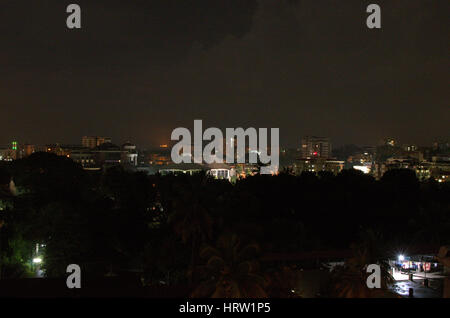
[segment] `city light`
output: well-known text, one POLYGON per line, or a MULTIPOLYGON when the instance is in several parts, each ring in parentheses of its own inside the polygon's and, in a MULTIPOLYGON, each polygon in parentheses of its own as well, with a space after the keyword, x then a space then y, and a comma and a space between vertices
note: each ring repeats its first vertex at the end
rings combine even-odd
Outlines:
POLYGON ((352 167, 356 170, 362 171, 365 174, 369 174, 371 169, 371 167, 365 165, 362 165, 358 166, 354 166, 352 167))
MULTIPOLYGON (((44 300, 58 297, 73 303, 62 310, 75 311, 75 301, 92 298, 99 311, 123 309, 129 315, 142 309, 146 314, 215 316, 245 313, 283 317, 320 314, 328 309, 349 314, 354 299, 369 299, 359 316, 386 315, 385 301, 399 303, 403 315, 422 299, 450 299, 450 138, 448 127, 448 95, 444 75, 450 32, 443 23, 449 9, 447 1, 367 1, 357 4, 345 1, 283 1, 117 1, 101 7, 88 1, 21 1, 0 1, 0 79, 0 140, 0 300, 3 316, 29 308, 32 314, 61 314, 51 305, 43 309, 44 300), (22 300, 37 299, 34 305, 26 306, 22 300), (119 298, 133 299, 121 305, 119 298), (113 300, 112 307, 100 300, 113 300)), ((422 308, 432 315, 439 312, 431 301, 422 308)))

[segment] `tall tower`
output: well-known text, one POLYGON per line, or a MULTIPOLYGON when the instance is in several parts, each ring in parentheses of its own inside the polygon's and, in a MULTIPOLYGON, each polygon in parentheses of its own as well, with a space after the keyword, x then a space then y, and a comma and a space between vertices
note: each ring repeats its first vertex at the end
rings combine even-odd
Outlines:
POLYGON ((11 144, 11 156, 13 160, 16 160, 18 157, 18 143, 17 141, 13 141, 11 144))

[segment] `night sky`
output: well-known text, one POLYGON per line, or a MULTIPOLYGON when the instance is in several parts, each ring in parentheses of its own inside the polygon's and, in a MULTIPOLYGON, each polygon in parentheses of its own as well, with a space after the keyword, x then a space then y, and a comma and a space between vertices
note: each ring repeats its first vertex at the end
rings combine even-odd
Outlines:
POLYGON ((280 127, 280 145, 292 147, 298 146, 302 134, 330 136, 334 144, 376 144, 382 137, 392 136, 406 143, 430 144, 436 137, 448 137, 450 117, 449 104, 449 23, 450 1, 434 0, 363 1, 359 0, 200 0, 122 1, 0 0, 0 146, 17 139, 21 143, 79 143, 82 135, 110 136, 116 144, 129 140, 143 147, 167 142, 173 129, 180 126, 192 128, 194 119, 203 119, 205 127, 280 127), (382 30, 371 30, 366 27, 366 6, 375 2, 382 7, 382 30), (69 30, 66 26, 66 5, 76 3, 82 7, 82 30, 69 30))

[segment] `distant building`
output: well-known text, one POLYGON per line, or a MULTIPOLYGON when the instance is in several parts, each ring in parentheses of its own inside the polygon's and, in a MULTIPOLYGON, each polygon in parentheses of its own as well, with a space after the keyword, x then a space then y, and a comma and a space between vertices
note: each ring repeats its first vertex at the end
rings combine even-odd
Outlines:
POLYGON ((13 141, 11 144, 11 148, 10 157, 11 157, 13 161, 14 160, 18 159, 19 155, 18 157, 19 152, 18 143, 17 141, 13 141))
POLYGON ((125 152, 118 146, 111 143, 104 143, 91 150, 94 157, 94 161, 97 167, 105 167, 117 165, 121 164, 123 161, 123 157, 125 152))
POLYGON ((167 145, 162 145, 159 147, 160 148, 147 150, 141 153, 143 157, 142 161, 147 164, 154 165, 168 165, 172 163, 171 156, 171 149, 167 147, 162 147, 167 145))
POLYGON ((390 170, 397 169, 409 169, 414 171, 418 179, 422 181, 433 178, 439 182, 445 182, 450 181, 449 177, 450 175, 450 162, 438 161, 434 161, 430 162, 426 161, 419 161, 412 158, 408 158, 400 157, 398 158, 391 158, 387 159, 385 163, 381 164, 376 164, 375 169, 375 177, 378 179, 382 177, 384 173, 390 170))
POLYGON ((158 173, 158 169, 154 166, 147 164, 143 164, 141 165, 137 165, 139 166, 135 167, 135 171, 142 172, 143 172, 148 175, 156 175, 154 174, 158 173))
POLYGON ((421 181, 423 181, 428 179, 431 177, 432 167, 430 163, 424 162, 415 166, 415 170, 417 178, 421 181))
POLYGON ((332 173, 336 175, 344 169, 344 161, 333 160, 329 160, 321 158, 314 158, 308 159, 302 158, 298 159, 294 165, 294 171, 298 176, 303 172, 310 172, 317 173, 323 171, 327 171, 332 173))
POLYGON ((235 176, 237 174, 236 173, 235 169, 230 166, 226 164, 220 163, 214 163, 206 165, 207 169, 207 173, 215 178, 220 179, 225 179, 231 181, 231 178, 235 176))
POLYGON ((199 164, 189 163, 182 163, 178 164, 171 164, 167 165, 157 168, 159 174, 160 173, 162 176, 171 174, 176 175, 180 175, 185 174, 192 175, 198 173, 202 171, 205 171, 205 167, 199 164))
POLYGON ((436 141, 433 144, 433 150, 440 152, 446 152, 450 150, 450 144, 448 141, 448 140, 441 139, 436 141))
POLYGON ((432 177, 439 182, 446 182, 450 181, 450 161, 433 161, 431 164, 431 177, 432 177))
POLYGON ((424 157, 423 152, 419 151, 415 150, 417 151, 409 151, 406 153, 406 157, 413 159, 416 161, 420 162, 424 161, 424 157))
POLYGON ((10 161, 15 160, 16 152, 13 150, 9 148, 4 148, 0 149, 0 161, 10 161))
POLYGON ((441 162, 445 163, 445 162, 449 163, 450 161, 450 154, 448 155, 435 155, 431 157, 431 161, 433 162, 437 162, 437 163, 441 162))
POLYGON ((348 157, 347 160, 349 162, 355 165, 365 164, 370 163, 374 161, 373 155, 367 152, 359 152, 361 153, 356 153, 353 155, 348 157))
POLYGON ((386 160, 385 163, 387 170, 398 169, 415 169, 415 166, 419 163, 415 160, 410 158, 400 157, 391 157, 386 160))
POLYGON ((411 144, 406 144, 404 145, 403 146, 403 150, 407 152, 413 152, 418 150, 418 149, 417 145, 411 144))
MULTIPOLYGON (((232 182, 232 177, 236 177, 236 172, 234 168, 226 164, 220 164, 216 163, 210 164, 181 163, 179 164, 171 164, 163 166, 154 166, 157 170, 162 176, 171 174, 174 175, 193 175, 197 173, 204 172, 209 175, 217 179, 225 179, 232 182)), ((144 168, 138 167, 138 171, 149 170, 149 168, 144 168)))
MULTIPOLYGON (((35 145, 29 144, 19 145, 18 141, 12 141, 10 147, 6 149, 0 149, 0 160, 10 161, 13 160, 24 158, 29 156, 35 152, 39 151, 39 149, 37 149, 35 145)), ((45 151, 47 150, 43 150, 41 151, 45 151)))
POLYGON ((46 145, 46 152, 51 153, 53 153, 59 156, 66 156, 67 154, 62 147, 58 144, 50 144, 46 145))
POLYGON ((74 161, 79 164, 85 169, 93 168, 97 166, 96 165, 94 155, 91 151, 86 149, 81 148, 79 149, 72 149, 71 153, 66 156, 70 158, 74 161))
POLYGON ((35 145, 29 144, 24 144, 21 150, 21 157, 27 157, 34 153, 35 151, 35 145))
POLYGON ((82 145, 83 147, 92 149, 101 145, 105 143, 111 143, 111 138, 107 137, 91 136, 83 136, 82 139, 82 145))
POLYGON ((301 154, 303 159, 312 158, 322 158, 326 159, 331 158, 332 148, 330 138, 326 137, 306 136, 302 138, 301 145, 301 154))
POLYGON ((136 148, 136 146, 130 143, 126 143, 120 147, 111 143, 104 143, 94 148, 82 147, 73 145, 69 145, 62 147, 65 156, 72 159, 74 162, 78 163, 86 170, 97 170, 106 167, 117 165, 126 165, 136 167, 138 163, 137 161, 138 155, 136 148))
POLYGON ((124 151, 123 156, 124 154, 123 162, 124 164, 128 164, 133 166, 137 166, 138 162, 138 153, 136 149, 136 145, 128 142, 123 145, 122 146, 122 150, 124 151))

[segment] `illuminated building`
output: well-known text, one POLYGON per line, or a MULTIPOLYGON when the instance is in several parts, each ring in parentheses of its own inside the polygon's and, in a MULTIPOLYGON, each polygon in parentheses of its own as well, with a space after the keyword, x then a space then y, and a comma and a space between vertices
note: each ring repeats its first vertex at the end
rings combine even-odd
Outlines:
POLYGON ((72 150, 70 154, 67 155, 67 157, 72 159, 74 162, 78 163, 84 168, 91 168, 95 167, 94 154, 89 151, 83 149, 80 149, 76 150, 72 150))
POLYGON ((327 171, 332 173, 336 175, 344 169, 344 161, 333 160, 329 160, 321 158, 315 158, 309 159, 301 158, 303 159, 298 159, 294 165, 294 171, 298 176, 303 172, 310 172, 317 173, 323 171, 327 171))
POLYGON ((371 172, 372 168, 372 164, 370 163, 367 163, 359 165, 355 165, 354 164, 353 169, 361 171, 365 174, 369 174, 371 172))
POLYGON ((450 143, 447 141, 449 140, 441 139, 439 140, 434 142, 433 145, 433 150, 443 152, 448 151, 450 148, 450 143))
POLYGON ((82 139, 82 145, 83 147, 92 149, 101 145, 105 143, 111 143, 111 138, 106 137, 92 136, 83 136, 82 139))
POLYGON ((173 164, 167 165, 158 169, 158 171, 162 176, 171 174, 176 175, 181 175, 185 174, 192 175, 204 171, 209 175, 217 179, 225 179, 231 182, 231 178, 236 175, 235 169, 227 164, 221 164, 215 163, 206 165, 202 164, 188 163, 182 163, 178 164, 173 164))
POLYGON ((450 181, 450 158, 446 157, 433 157, 433 161, 431 163, 431 177, 432 177, 439 182, 446 182, 450 181), (435 160, 437 159, 442 159, 440 160, 435 160))
POLYGON ((136 148, 136 145, 135 145, 128 142, 123 145, 122 146, 122 150, 124 151, 123 156, 124 156, 123 161, 123 163, 128 164, 135 166, 137 166, 138 162, 137 163, 138 155, 136 148))
POLYGON ((148 155, 149 159, 150 160, 148 160, 150 164, 161 165, 167 165, 171 163, 171 159, 170 155, 163 154, 157 153, 152 153, 148 155))
POLYGON ((46 152, 51 153, 53 153, 59 156, 65 155, 64 151, 59 144, 49 144, 51 145, 46 145, 46 152))
POLYGON ((431 164, 427 162, 422 162, 424 163, 418 164, 415 168, 415 170, 417 178, 421 181, 428 179, 431 177, 431 173, 432 169, 431 168, 431 164))
POLYGON ((403 150, 407 152, 413 152, 418 150, 418 149, 417 145, 411 144, 406 144, 404 145, 403 146, 403 150))
POLYGON ((15 151, 10 148, 5 148, 7 149, 0 149, 0 160, 3 161, 10 161, 15 160, 15 155, 16 151, 15 151))
POLYGON ((386 168, 387 166, 387 170, 398 169, 414 169, 416 165, 417 162, 414 160, 409 158, 399 157, 396 158, 392 157, 393 158, 388 158, 385 162, 386 168))
POLYGON ((17 141, 13 141, 11 144, 11 150, 8 156, 11 160, 15 160, 18 159, 18 152, 19 154, 18 147, 18 143, 17 141))
POLYGON ((384 163, 379 163, 375 164, 374 168, 374 176, 379 180, 388 170, 397 169, 409 169, 414 171, 418 179, 422 181, 433 178, 439 182, 444 182, 449 181, 448 176, 450 173, 450 162, 440 161, 420 161, 420 162, 412 158, 401 158, 391 158, 387 159, 384 163))
POLYGON ((225 179, 231 181, 231 178, 236 175, 235 170, 235 169, 226 164, 217 163, 214 163, 206 165, 207 169, 207 173, 217 179, 225 179))
POLYGON ((330 138, 326 137, 306 136, 302 138, 301 145, 301 154, 302 158, 306 159, 315 158, 322 158, 327 159, 331 157, 332 148, 330 138))
POLYGON ((147 150, 140 153, 142 157, 142 163, 146 163, 152 165, 168 165, 172 163, 171 158, 171 149, 168 147, 164 147, 167 145, 160 145, 160 147, 159 148, 147 150))
POLYGON ((97 167, 104 167, 116 165, 121 164, 122 162, 125 151, 124 151, 118 146, 111 143, 104 143, 91 150, 94 157, 94 161, 97 167))
POLYGON ((158 169, 158 171, 162 176, 167 175, 173 174, 174 175, 180 175, 185 174, 192 175, 200 172, 205 170, 203 166, 198 164, 190 163, 181 163, 179 164, 173 164, 167 165, 158 169))

